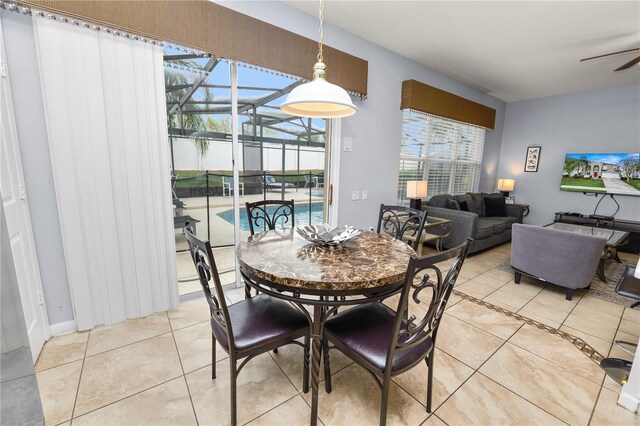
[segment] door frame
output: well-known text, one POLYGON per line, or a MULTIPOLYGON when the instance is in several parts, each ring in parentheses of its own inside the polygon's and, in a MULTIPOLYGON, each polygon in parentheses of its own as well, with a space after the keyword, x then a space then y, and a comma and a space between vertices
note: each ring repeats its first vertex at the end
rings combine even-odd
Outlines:
MULTIPOLYGON (((33 279, 32 283, 25 282, 24 274, 19 274, 16 253, 11 253, 15 265, 23 312, 33 312, 35 316, 36 330, 29 330, 29 341, 34 365, 45 342, 51 337, 50 328, 45 302, 41 276, 27 197, 19 143, 16 126, 12 96, 5 52, 3 30, 0 22, 0 83, 5 94, 0 101, 0 108, 6 108, 8 123, 0 123, 7 128, 10 135, 8 139, 2 138, 2 145, 7 144, 7 149, 2 151, 13 153, 12 158, 6 158, 7 162, 14 167, 8 167, 9 179, 19 187, 13 189, 18 197, 19 209, 19 220, 22 224, 24 235, 25 258, 20 263, 27 269, 26 273, 33 279), (26 305, 30 309, 25 309, 26 305)), ((10 223, 5 209, 4 213, 7 220, 7 229, 10 237, 16 230, 16 223, 10 223)), ((25 322, 28 328, 30 325, 25 317, 25 322)), ((0 114, 0 122, 2 118, 0 114)))
POLYGON ((329 140, 329 144, 326 148, 326 152, 327 164, 324 168, 328 168, 328 181, 325 186, 327 192, 326 201, 326 222, 330 228, 334 228, 339 225, 338 221, 340 185, 339 184, 341 153, 341 132, 342 118, 336 118, 334 119, 327 119, 329 140))

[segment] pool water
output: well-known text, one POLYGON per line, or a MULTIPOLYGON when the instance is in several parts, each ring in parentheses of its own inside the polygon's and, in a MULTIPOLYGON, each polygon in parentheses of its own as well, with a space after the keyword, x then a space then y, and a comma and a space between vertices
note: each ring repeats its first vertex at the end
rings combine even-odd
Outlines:
MULTIPOLYGON (((311 217, 311 224, 323 224, 323 203, 314 203, 310 204, 295 204, 295 225, 305 225, 309 224, 309 217, 311 217)), ((245 208, 241 207, 240 212, 240 229, 244 231, 250 231, 249 223, 246 210, 245 208)), ((233 208, 219 213, 217 215, 232 225, 234 222, 233 208)), ((278 206, 267 206, 267 211, 270 215, 276 210, 278 206)), ((285 219, 282 218, 277 221, 277 227, 283 226, 285 219)), ((255 232, 259 232, 257 228, 255 232)))

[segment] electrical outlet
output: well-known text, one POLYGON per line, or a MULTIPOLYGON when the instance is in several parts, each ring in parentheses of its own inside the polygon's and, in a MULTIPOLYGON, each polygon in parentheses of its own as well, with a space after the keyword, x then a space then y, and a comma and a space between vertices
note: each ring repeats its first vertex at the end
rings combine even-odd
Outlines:
POLYGON ((351 152, 352 150, 352 138, 350 137, 344 137, 343 140, 343 150, 346 152, 351 152))
POLYGON ((352 194, 352 199, 353 201, 358 200, 359 200, 359 191, 353 191, 352 194))
POLYGON ((363 190, 362 193, 362 200, 367 200, 368 196, 368 194, 366 190, 363 190))

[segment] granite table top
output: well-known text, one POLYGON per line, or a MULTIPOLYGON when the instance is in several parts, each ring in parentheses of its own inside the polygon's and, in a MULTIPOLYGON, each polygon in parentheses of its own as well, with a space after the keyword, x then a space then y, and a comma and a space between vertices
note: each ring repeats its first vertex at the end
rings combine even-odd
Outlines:
POLYGON ((253 277, 276 284, 297 289, 342 291, 350 293, 383 287, 401 282, 404 278, 410 257, 416 254, 414 250, 406 244, 389 236, 367 231, 336 248, 317 247, 311 244, 292 230, 269 231, 255 235, 237 245, 237 255, 241 266, 253 277))

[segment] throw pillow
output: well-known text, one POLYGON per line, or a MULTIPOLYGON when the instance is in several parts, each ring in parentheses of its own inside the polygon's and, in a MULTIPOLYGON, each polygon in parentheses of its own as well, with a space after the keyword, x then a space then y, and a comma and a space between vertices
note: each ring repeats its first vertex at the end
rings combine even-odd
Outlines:
POLYGON ((484 197, 484 201, 485 217, 507 217, 505 198, 488 197, 484 197))
POLYGON ((457 204, 459 204, 460 210, 469 212, 469 206, 467 202, 465 201, 461 201, 457 204))
POLYGON ((445 206, 447 209, 460 210, 460 208, 459 203, 454 200, 450 199, 448 199, 446 200, 446 204, 445 206))
POLYGON ((483 197, 481 193, 467 193, 466 195, 470 197, 470 202, 468 202, 469 208, 471 212, 476 213, 479 217, 485 216, 483 197))

